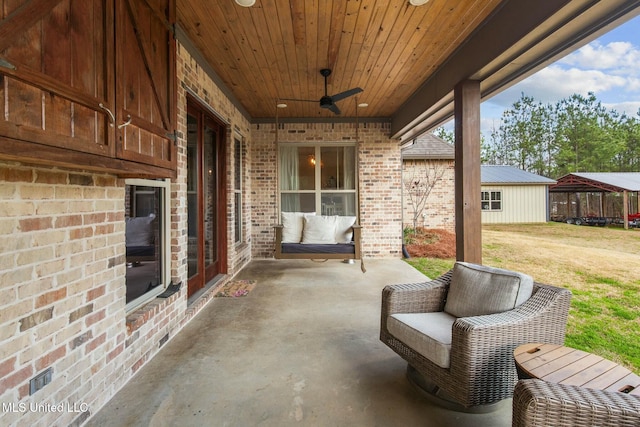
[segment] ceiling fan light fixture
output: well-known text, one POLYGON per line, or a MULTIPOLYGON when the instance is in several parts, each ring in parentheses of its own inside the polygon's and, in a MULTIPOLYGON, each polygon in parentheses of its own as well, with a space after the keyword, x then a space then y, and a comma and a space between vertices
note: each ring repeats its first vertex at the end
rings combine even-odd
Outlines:
POLYGON ((420 6, 425 4, 430 0, 409 0, 409 3, 414 6, 420 6))
POLYGON ((235 0, 235 2, 239 5, 243 7, 250 7, 254 5, 256 0, 235 0))

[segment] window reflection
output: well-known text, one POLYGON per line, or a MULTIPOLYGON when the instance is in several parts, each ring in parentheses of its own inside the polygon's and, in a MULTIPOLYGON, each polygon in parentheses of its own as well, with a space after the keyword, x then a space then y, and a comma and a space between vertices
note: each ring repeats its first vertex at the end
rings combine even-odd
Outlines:
POLYGON ((163 220, 161 206, 163 189, 143 186, 126 185, 125 214, 125 236, 127 269, 126 274, 126 304, 134 301, 162 284, 162 233, 160 232, 163 220))

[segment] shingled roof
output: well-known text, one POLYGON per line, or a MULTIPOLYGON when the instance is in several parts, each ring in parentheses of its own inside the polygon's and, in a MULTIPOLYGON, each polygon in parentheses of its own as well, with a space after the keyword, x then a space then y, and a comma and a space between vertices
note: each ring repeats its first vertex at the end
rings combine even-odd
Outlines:
POLYGON ((455 150, 453 145, 430 133, 426 133, 417 138, 414 144, 402 149, 402 159, 408 159, 451 160, 455 159, 455 150))

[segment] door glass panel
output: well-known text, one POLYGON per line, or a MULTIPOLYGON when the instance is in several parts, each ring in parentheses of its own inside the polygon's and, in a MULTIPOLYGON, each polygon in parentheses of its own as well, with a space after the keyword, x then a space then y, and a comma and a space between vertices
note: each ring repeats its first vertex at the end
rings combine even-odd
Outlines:
POLYGON ((188 227, 188 252, 187 256, 188 266, 188 278, 198 274, 198 190, 198 122, 196 117, 188 114, 187 119, 188 130, 187 145, 187 195, 188 227))
POLYGON ((217 260, 217 242, 216 235, 217 225, 216 221, 217 203, 217 179, 218 173, 217 169, 216 148, 216 134, 215 130, 205 125, 204 140, 204 165, 205 177, 204 200, 205 205, 204 218, 205 248, 205 268, 217 260))

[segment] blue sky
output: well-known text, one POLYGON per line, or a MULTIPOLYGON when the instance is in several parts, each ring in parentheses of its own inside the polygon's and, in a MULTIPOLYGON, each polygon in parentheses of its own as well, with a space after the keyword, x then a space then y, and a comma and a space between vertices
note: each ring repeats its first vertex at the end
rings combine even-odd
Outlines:
MULTIPOLYGON (((481 126, 483 134, 488 137, 492 126, 499 127, 502 113, 521 97, 521 92, 539 102, 552 104, 575 93, 585 95, 589 92, 594 92, 597 98, 606 107, 628 115, 636 115, 640 106, 640 16, 634 18, 535 74, 486 101, 481 106, 481 126)), ((446 128, 453 128, 453 123, 449 123, 446 128)))

